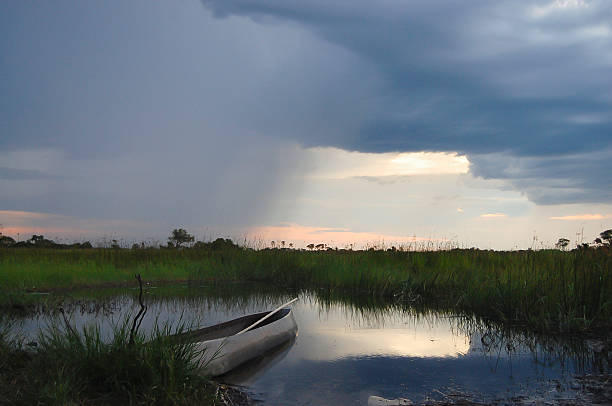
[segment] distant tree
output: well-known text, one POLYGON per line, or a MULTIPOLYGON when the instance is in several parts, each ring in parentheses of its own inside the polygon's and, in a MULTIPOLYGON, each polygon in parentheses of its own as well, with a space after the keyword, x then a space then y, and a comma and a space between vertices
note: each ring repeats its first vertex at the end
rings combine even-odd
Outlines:
POLYGON ((308 244, 306 247, 310 250, 313 250, 315 248, 315 244, 311 243, 312 244, 308 244))
POLYGON ((281 248, 284 248, 286 243, 283 239, 282 241, 280 241, 281 248))
POLYGON ((80 243, 78 243, 78 242, 70 244, 57 244, 59 245, 55 248, 61 248, 80 249, 88 249, 93 248, 91 243, 88 241, 80 243))
POLYGON ((192 249, 205 249, 215 251, 224 250, 241 249, 241 247, 230 239, 217 238, 217 239, 211 242, 198 241, 193 245, 192 249))
POLYGON ((326 245, 327 244, 322 243, 315 245, 315 249, 320 250, 321 250, 325 249, 326 245))
POLYGON ((32 237, 28 240, 24 246, 34 247, 39 248, 60 248, 63 246, 60 244, 56 244, 53 240, 45 239, 43 235, 32 235, 32 237))
POLYGON ((241 248, 230 239, 217 238, 211 243, 210 244, 210 248, 213 250, 219 250, 236 249, 241 248))
POLYGON ((190 235, 184 228, 180 228, 173 230, 171 235, 168 240, 169 240, 168 246, 170 247, 170 244, 178 248, 181 248, 183 244, 189 244, 195 240, 194 236, 190 235))
POLYGON ((557 249, 565 249, 569 244, 569 239, 565 238, 559 238, 559 239, 555 245, 557 249))
POLYGON ((293 247, 293 243, 289 243, 289 248, 292 249, 293 247))
POLYGON ((275 248, 275 244, 276 244, 274 240, 272 240, 271 243, 271 247, 274 248, 275 248))
POLYGON ((0 247, 8 247, 13 245, 16 244, 16 241, 12 238, 8 236, 0 235, 0 247))
POLYGON ((204 249, 209 248, 210 243, 208 243, 201 241, 196 241, 192 247, 192 248, 197 249, 204 249))
POLYGON ((608 229, 600 233, 598 238, 596 238, 594 242, 598 244, 609 246, 612 246, 612 229, 608 229))

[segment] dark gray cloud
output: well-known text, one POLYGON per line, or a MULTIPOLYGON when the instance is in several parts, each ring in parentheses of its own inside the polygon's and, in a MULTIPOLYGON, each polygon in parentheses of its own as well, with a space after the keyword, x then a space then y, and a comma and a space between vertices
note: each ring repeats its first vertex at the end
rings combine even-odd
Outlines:
POLYGON ((508 185, 525 193, 529 199, 539 204, 554 204, 560 201, 567 203, 609 203, 612 199, 612 179, 609 175, 612 171, 612 150, 608 149, 587 154, 579 154, 559 156, 533 157, 518 157, 506 156, 498 154, 476 155, 472 157, 474 174, 485 178, 498 179, 504 180, 508 185))
POLYGON ((141 1, 89 3, 61 0, 51 3, 3 2, 0 6, 0 198, 0 209, 43 211, 84 217, 159 220, 169 224, 228 225, 260 224, 282 188, 289 205, 301 186, 296 171, 306 168, 295 153, 295 146, 331 146, 367 152, 437 150, 467 153, 476 176, 501 179, 539 203, 610 201, 609 165, 612 142, 612 89, 611 2, 590 0, 588 7, 573 7, 548 13, 532 9, 533 2, 507 1, 301 1, 274 0, 258 2, 234 0, 170 3, 141 1))
MULTIPOLYGON (((215 21, 198 1, 177 5, 151 4, 147 2, 86 4, 76 1, 60 1, 53 4, 3 3, 0 7, 0 126, 0 210, 21 210, 61 214, 83 218, 126 219, 157 223, 167 227, 180 225, 201 226, 246 226, 259 223, 262 214, 284 184, 285 173, 300 163, 290 154, 295 144, 269 135, 265 128, 251 125, 243 119, 250 104, 258 107, 252 117, 262 119, 272 105, 277 113, 282 105, 291 114, 285 100, 270 103, 259 90, 266 75, 274 74, 274 67, 258 48, 266 43, 271 34, 235 35, 235 25, 215 21)), ((238 27, 253 30, 255 24, 238 27)))
POLYGON ((38 170, 28 169, 19 169, 4 167, 0 167, 0 179, 13 180, 28 180, 45 179, 49 179, 53 177, 38 170))
POLYGON ((408 2, 388 1, 293 1, 203 0, 217 17, 244 16, 264 25, 286 23, 304 27, 326 41, 347 50, 380 75, 380 85, 361 110, 355 112, 353 129, 323 140, 312 138, 299 139, 305 145, 328 145, 368 152, 419 150, 455 151, 468 154, 473 163, 474 173, 487 178, 502 175, 537 202, 557 203, 581 201, 610 201, 608 174, 604 171, 593 171, 589 163, 593 152, 607 150, 612 146, 612 81, 609 73, 612 67, 612 3, 605 1, 483 1, 457 2, 418 0, 408 2), (508 162, 526 162, 511 157, 533 157, 541 169, 523 168, 514 180, 511 167, 501 167, 508 162), (559 192, 552 186, 560 176, 579 191, 575 194, 559 192), (495 159, 495 165, 488 165, 481 159, 472 156, 502 152, 507 159, 495 159), (543 185, 552 185, 545 195, 534 193, 543 185))

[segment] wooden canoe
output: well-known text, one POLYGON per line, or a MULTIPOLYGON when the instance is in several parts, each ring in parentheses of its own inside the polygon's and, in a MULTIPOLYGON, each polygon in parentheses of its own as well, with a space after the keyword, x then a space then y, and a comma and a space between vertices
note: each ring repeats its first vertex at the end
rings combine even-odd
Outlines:
POLYGON ((226 373, 251 359, 259 356, 293 338, 297 336, 297 325, 292 312, 290 308, 283 308, 250 330, 237 334, 272 312, 263 312, 242 317, 212 326, 188 332, 180 337, 195 343, 197 349, 204 352, 199 362, 205 374, 212 376, 218 376, 226 373))

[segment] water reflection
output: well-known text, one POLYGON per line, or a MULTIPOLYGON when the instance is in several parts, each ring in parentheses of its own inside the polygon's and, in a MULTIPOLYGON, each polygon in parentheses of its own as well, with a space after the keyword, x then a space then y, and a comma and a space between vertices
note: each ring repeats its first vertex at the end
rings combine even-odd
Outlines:
POLYGON ((296 356, 306 360, 329 361, 358 356, 362 357, 385 356, 395 357, 400 356, 431 357, 455 357, 468 351, 470 347, 470 338, 467 334, 454 331, 453 326, 454 320, 450 318, 438 317, 432 314, 415 316, 398 310, 382 312, 374 311, 358 312, 346 306, 329 306, 322 309, 315 300, 308 296, 295 308, 294 313, 303 337, 299 341, 299 348, 295 350, 296 356))
POLYGON ((284 359, 295 343, 296 338, 292 338, 292 339, 258 357, 247 362, 240 367, 218 378, 220 381, 236 385, 247 387, 251 386, 269 370, 284 359))
MULTIPOLYGON (((300 333, 295 341, 222 378, 228 382, 246 386, 253 396, 270 404, 291 405, 366 404, 369 396, 411 399, 415 402, 456 399, 455 395, 474 401, 515 403, 523 399, 538 399, 553 403, 559 399, 577 399, 582 395, 573 375, 589 373, 610 373, 610 349, 593 348, 586 341, 534 336, 515 330, 510 330, 470 317, 458 316, 446 311, 401 306, 367 296, 334 296, 325 291, 308 292, 282 291, 251 285, 226 286, 178 286, 147 290, 146 301, 150 309, 142 325, 143 330, 151 330, 156 322, 175 322, 179 320, 195 326, 211 325, 247 314, 269 310, 298 295, 300 300, 292 306, 300 333)), ((95 291, 96 297, 74 293, 61 303, 71 313, 71 322, 79 326, 97 322, 110 335, 109 325, 138 310, 134 290, 95 291)), ((19 321, 25 335, 33 335, 57 316, 48 306, 37 315, 19 321)))

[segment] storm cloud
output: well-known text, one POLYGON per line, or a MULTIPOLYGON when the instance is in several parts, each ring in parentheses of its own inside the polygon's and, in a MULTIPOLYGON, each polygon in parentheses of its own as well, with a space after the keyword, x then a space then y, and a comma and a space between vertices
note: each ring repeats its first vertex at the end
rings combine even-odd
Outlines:
MULTIPOLYGON (((612 5, 605 1, 482 1, 460 2, 436 1, 270 1, 264 2, 203 0, 218 18, 236 15, 245 16, 263 25, 294 24, 309 30, 322 40, 348 51, 378 76, 378 86, 364 102, 365 108, 354 111, 353 126, 324 140, 313 137, 299 138, 306 145, 326 145, 367 152, 408 151, 456 151, 469 156, 475 173, 486 178, 502 177, 540 203, 562 203, 578 201, 610 201, 610 186, 607 168, 612 144, 612 81, 609 73, 612 66, 612 5), (564 178, 578 193, 555 192, 555 184, 564 178), (472 157, 497 153, 496 165, 490 166, 490 160, 472 157), (513 179, 511 164, 525 164, 513 179), (545 194, 534 193, 542 184, 549 189, 545 194), (535 172, 529 162, 540 157, 535 172)), ((345 93, 348 104, 353 104, 351 91, 345 93)), ((351 76, 355 68, 349 67, 345 73, 351 76)))
MULTIPOLYGON (((302 218, 315 225, 318 211, 295 213, 295 199, 302 191, 315 147, 372 153, 446 152, 469 159, 469 173, 523 194, 536 204, 607 203, 611 197, 610 170, 612 151, 612 3, 603 0, 505 1, 300 1, 195 0, 171 4, 145 1, 88 3, 62 0, 52 3, 4 2, 0 11, 0 209, 52 213, 60 215, 164 223, 161 228, 182 224, 231 226, 266 225, 267 213, 277 210, 273 222, 302 218)), ((354 189, 364 186, 351 180, 354 189)))

